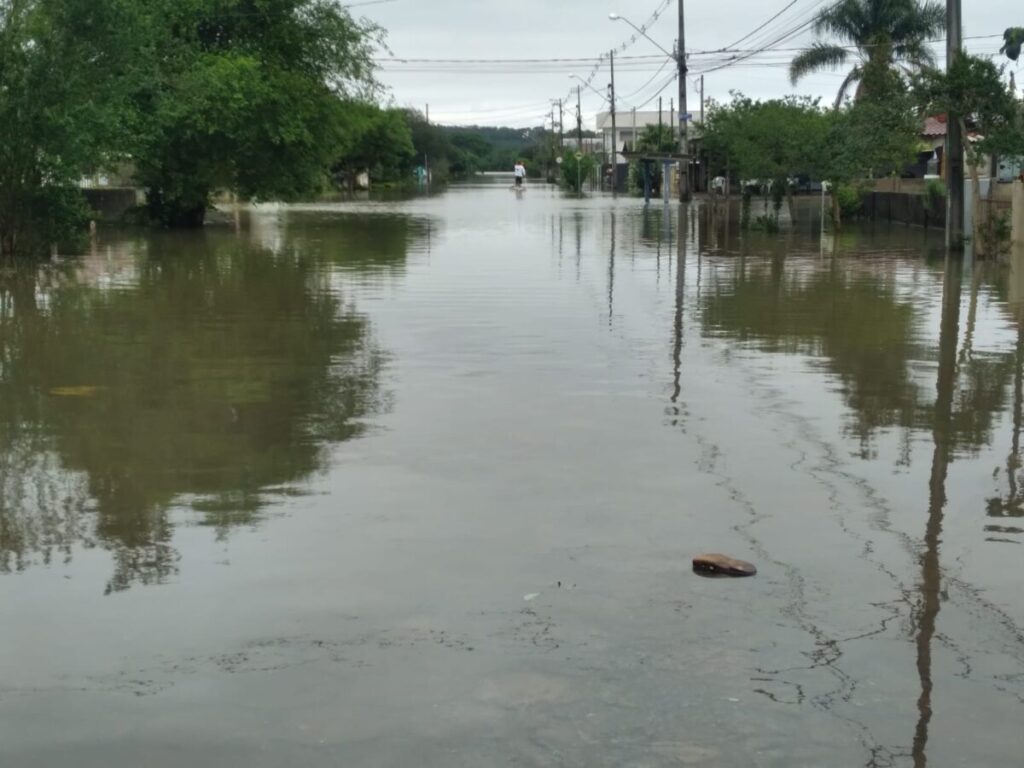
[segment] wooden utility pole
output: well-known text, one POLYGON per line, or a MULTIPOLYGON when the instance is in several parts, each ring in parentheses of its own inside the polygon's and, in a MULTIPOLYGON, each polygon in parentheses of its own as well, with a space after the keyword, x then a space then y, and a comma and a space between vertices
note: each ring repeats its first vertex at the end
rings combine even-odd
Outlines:
POLYGON ((700 104, 700 118, 701 126, 703 126, 705 114, 705 75, 700 75, 700 95, 701 99, 700 104))
MULTIPOLYGON (((429 155, 425 153, 424 159, 425 184, 429 185, 430 181, 430 172, 429 155)), ((429 104, 426 105, 425 117, 427 125, 429 126, 430 120, 429 104)))
POLYGON ((558 99, 559 117, 559 152, 564 152, 564 118, 563 99, 558 99))
POLYGON ((581 98, 581 87, 583 86, 577 85, 577 137, 578 141, 577 152, 583 152, 583 132, 582 121, 581 98))
POLYGON ((551 173, 551 163, 557 153, 555 142, 555 133, 554 104, 552 104, 550 115, 551 123, 551 128, 549 146, 551 150, 551 156, 548 161, 546 170, 546 174, 548 182, 551 182, 552 178, 551 173))
POLYGON ((680 165, 680 171, 679 189, 681 202, 689 202, 691 198, 689 178, 689 157, 687 98, 687 72, 685 38, 685 23, 684 0, 678 0, 678 20, 679 32, 677 50, 680 122, 680 152, 685 156, 680 165))
MULTIPOLYGON (((963 138, 960 126, 960 116, 950 113, 947 117, 947 137, 945 151, 947 194, 946 245, 949 250, 959 251, 963 248, 964 234, 964 157, 963 138)), ((962 42, 962 23, 961 0, 947 0, 947 73, 951 68, 961 52, 962 42)))
POLYGON ((612 127, 612 146, 611 163, 613 172, 612 183, 612 188, 613 192, 617 191, 618 170, 617 155, 617 129, 616 110, 615 89, 614 66, 614 49, 610 53, 610 71, 611 81, 609 86, 612 127))

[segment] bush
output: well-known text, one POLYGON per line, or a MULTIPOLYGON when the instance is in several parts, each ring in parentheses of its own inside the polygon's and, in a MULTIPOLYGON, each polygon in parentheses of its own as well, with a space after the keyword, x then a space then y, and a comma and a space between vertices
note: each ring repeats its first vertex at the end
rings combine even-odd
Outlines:
POLYGON ((926 199, 928 207, 934 211, 940 209, 944 203, 946 195, 946 188, 944 183, 938 179, 929 179, 926 184, 926 199))
POLYGON ((1009 213, 992 211, 985 216, 978 227, 978 238, 982 256, 997 256, 1004 255, 1010 251, 1012 232, 1012 227, 1009 213))
POLYGON ((863 201, 861 192, 855 186, 847 184, 841 184, 835 191, 841 215, 845 220, 860 213, 862 209, 863 201))
POLYGON ((4 229, 0 244, 0 253, 3 257, 24 256, 45 256, 52 245, 57 245, 63 250, 73 250, 81 246, 85 238, 86 226, 90 216, 86 201, 79 187, 70 185, 45 185, 34 189, 22 188, 17 195, 8 200, 3 210, 4 229))
POLYGON ((583 155, 582 159, 577 160, 576 155, 572 153, 566 153, 561 166, 562 186, 574 192, 579 192, 584 184, 591 178, 596 169, 596 161, 592 155, 583 155))

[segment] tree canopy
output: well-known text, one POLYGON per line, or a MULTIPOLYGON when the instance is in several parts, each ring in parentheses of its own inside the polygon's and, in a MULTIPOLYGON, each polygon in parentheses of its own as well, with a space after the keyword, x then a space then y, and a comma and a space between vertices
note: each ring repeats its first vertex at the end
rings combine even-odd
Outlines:
POLYGON ((949 114, 960 120, 965 131, 970 124, 977 138, 966 146, 968 153, 976 157, 992 154, 1024 154, 1024 120, 1021 113, 1021 105, 1003 79, 1003 69, 987 58, 962 54, 956 58, 947 72, 931 69, 924 71, 916 80, 915 93, 922 110, 929 114, 949 114))
POLYGON ((833 37, 837 42, 821 39, 795 57, 790 66, 791 81, 795 84, 804 76, 823 69, 834 70, 845 66, 853 59, 854 64, 839 88, 835 103, 836 107, 842 104, 852 86, 858 83, 857 100, 864 95, 869 84, 864 75, 872 68, 903 72, 934 64, 934 55, 926 44, 928 40, 943 33, 946 18, 944 4, 933 0, 841 0, 821 11, 815 19, 814 28, 820 38, 833 37))
POLYGON ((148 192, 149 210, 154 219, 168 225, 201 224, 213 190, 229 188, 248 198, 291 199, 315 187, 346 145, 346 128, 359 120, 346 120, 345 100, 356 101, 374 96, 376 87, 371 56, 378 30, 353 19, 347 10, 328 0, 157 0, 146 23, 155 59, 153 71, 133 96, 140 106, 141 128, 136 150, 139 180, 148 192))
POLYGON ((78 190, 78 180, 105 159, 111 160, 124 143, 128 109, 122 97, 125 76, 135 45, 130 35, 133 5, 127 0, 0 0, 0 254, 7 259, 16 253, 29 253, 47 248, 51 242, 68 238, 79 230, 86 212, 78 190))
POLYGON ((753 100, 740 93, 734 93, 732 103, 712 106, 704 130, 704 142, 716 172, 724 171, 727 166, 742 178, 773 180, 814 174, 820 170, 827 131, 826 118, 816 99, 795 96, 764 101, 753 100))
POLYGON ((1010 60, 1017 61, 1024 45, 1024 27, 1011 27, 1004 31, 1004 45, 1000 48, 1000 53, 1004 53, 1010 60))
POLYGON ((368 120, 364 107, 379 95, 371 56, 381 34, 374 26, 357 20, 332 0, 0 0, 0 251, 6 257, 38 251, 81 230, 87 214, 77 183, 85 175, 130 160, 137 183, 146 189, 150 217, 168 226, 201 225, 214 191, 228 189, 250 199, 292 199, 316 189, 342 154, 355 152, 390 130, 399 158, 412 153, 407 128, 396 129, 395 115, 387 111, 368 120))

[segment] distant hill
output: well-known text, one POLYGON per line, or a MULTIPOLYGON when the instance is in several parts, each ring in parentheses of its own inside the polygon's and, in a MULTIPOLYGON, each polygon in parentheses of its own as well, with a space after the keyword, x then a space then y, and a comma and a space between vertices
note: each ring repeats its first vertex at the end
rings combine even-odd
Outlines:
MULTIPOLYGON (((457 174, 469 174, 478 172, 511 170, 517 159, 535 157, 538 147, 550 137, 550 131, 540 126, 532 128, 521 128, 478 126, 442 126, 442 130, 455 150, 456 157, 452 158, 452 170, 457 174)), ((585 132, 584 136, 594 136, 593 132, 585 132)))

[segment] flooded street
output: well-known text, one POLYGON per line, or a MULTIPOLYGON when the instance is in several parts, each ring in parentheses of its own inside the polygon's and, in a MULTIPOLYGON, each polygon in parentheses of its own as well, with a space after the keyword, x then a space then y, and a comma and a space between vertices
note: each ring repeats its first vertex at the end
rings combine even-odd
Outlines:
POLYGON ((496 181, 407 201, 260 208, 222 216, 199 234, 107 232, 84 259, 0 278, 0 766, 20 767, 541 766, 1014 766, 1024 751, 1024 664, 1022 416, 1024 397, 1024 275, 1002 263, 944 263, 941 233, 870 223, 822 242, 814 199, 797 226, 779 236, 744 233, 721 210, 600 197, 577 200, 536 184, 520 197, 496 181), (710 550, 756 563, 754 579, 704 579, 691 572, 691 557, 710 550))

